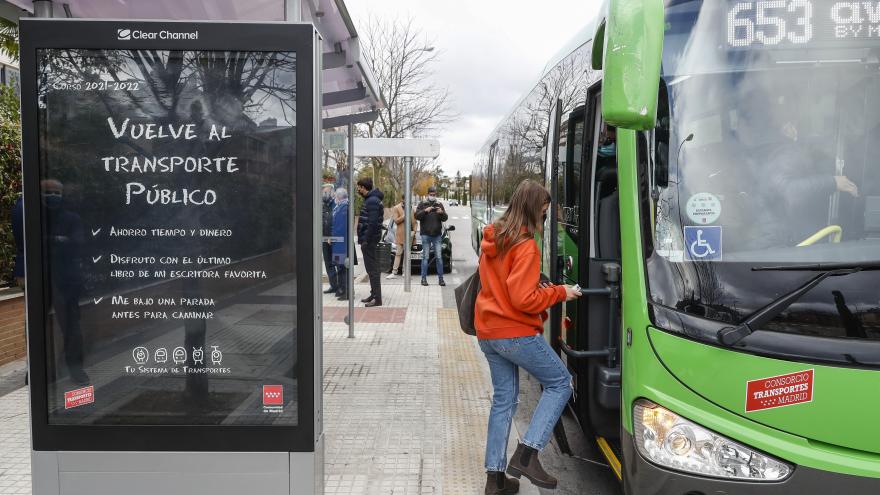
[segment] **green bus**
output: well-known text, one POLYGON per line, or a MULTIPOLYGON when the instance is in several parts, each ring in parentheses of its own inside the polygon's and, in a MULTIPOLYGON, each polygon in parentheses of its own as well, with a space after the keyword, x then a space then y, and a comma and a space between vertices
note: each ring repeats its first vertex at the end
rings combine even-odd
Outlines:
POLYGON ((596 18, 549 62, 533 87, 495 129, 477 155, 471 179, 472 242, 477 251, 483 227, 502 213, 516 185, 528 178, 544 182, 554 197, 543 236, 536 239, 543 251, 543 271, 556 283, 581 284, 586 297, 555 309, 545 333, 572 371, 576 388, 570 405, 583 430, 596 441, 629 494, 880 493, 880 358, 880 38, 880 3, 818 0, 609 0, 596 18))

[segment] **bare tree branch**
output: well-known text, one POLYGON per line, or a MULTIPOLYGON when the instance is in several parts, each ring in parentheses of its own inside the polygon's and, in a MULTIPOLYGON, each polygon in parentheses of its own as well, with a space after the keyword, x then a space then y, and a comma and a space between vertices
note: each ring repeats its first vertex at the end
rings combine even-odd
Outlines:
MULTIPOLYGON (((428 136, 436 134, 445 126, 456 120, 458 116, 453 110, 451 96, 448 88, 438 86, 435 81, 434 67, 438 59, 438 53, 411 18, 380 19, 370 15, 360 30, 364 39, 363 52, 370 61, 379 87, 387 103, 386 107, 380 110, 378 119, 374 122, 360 126, 359 133, 369 137, 399 138, 409 136, 428 136)), ((373 166, 386 169, 393 188, 400 192, 404 190, 405 161, 378 157, 372 160, 373 166)), ((418 159, 413 162, 413 183, 426 174, 431 160, 418 159)))

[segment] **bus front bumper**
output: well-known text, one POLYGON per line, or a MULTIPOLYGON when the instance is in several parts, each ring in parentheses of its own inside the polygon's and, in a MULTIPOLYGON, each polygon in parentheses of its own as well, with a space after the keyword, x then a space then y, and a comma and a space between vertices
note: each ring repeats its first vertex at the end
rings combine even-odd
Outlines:
POLYGON ((769 483, 759 483, 736 481, 729 481, 692 475, 663 468, 651 463, 636 451, 632 435, 624 431, 622 441, 623 456, 625 460, 623 468, 624 487, 626 495, 770 495, 793 494, 798 495, 859 494, 880 493, 880 479, 854 476, 818 470, 797 465, 790 477, 781 482, 769 483))

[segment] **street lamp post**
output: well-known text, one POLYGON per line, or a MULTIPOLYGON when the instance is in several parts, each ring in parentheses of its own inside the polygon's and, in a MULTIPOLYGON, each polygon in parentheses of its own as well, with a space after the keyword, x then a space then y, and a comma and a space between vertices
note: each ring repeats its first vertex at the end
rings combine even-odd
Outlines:
POLYGON ((404 275, 404 292, 411 292, 411 249, 412 227, 412 189, 411 178, 413 157, 406 157, 405 180, 404 210, 405 218, 405 236, 404 255, 402 260, 404 275))

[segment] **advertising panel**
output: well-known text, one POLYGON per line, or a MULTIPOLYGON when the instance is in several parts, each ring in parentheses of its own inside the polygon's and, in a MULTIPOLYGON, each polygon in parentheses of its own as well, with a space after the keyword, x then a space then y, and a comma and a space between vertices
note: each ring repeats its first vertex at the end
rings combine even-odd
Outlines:
POLYGON ((314 333, 312 243, 314 110, 314 35, 311 25, 281 25, 41 20, 23 23, 26 236, 28 241, 29 327, 34 381, 35 444, 71 446, 81 438, 94 438, 112 451, 114 439, 130 435, 143 450, 186 450, 193 443, 180 433, 190 426, 209 427, 219 435, 210 442, 225 450, 294 450, 294 442, 311 437, 314 333), (293 436, 273 435, 268 429, 285 428, 293 436))

